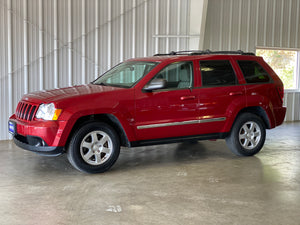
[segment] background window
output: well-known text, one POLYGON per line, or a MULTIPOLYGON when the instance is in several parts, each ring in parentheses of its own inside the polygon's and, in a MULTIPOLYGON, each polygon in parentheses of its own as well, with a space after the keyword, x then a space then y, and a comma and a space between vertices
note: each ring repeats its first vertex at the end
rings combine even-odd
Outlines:
POLYGON ((238 63, 243 73, 245 79, 247 83, 265 83, 270 81, 270 78, 268 74, 258 62, 254 61, 238 61, 238 63))
POLYGON ((172 89, 176 88, 177 89, 188 88, 192 87, 192 83, 193 79, 192 80, 193 74, 193 66, 192 62, 182 62, 178 63, 173 63, 167 66, 156 75, 153 79, 160 78, 160 79, 164 79, 167 81, 167 85, 166 89, 172 89))
POLYGON ((284 88, 287 89, 298 89, 299 87, 299 81, 300 55, 300 51, 291 50, 269 49, 257 49, 256 51, 256 55, 261 56, 264 58, 264 59, 272 68, 281 79, 284 84, 284 88))
POLYGON ((202 86, 218 86, 231 85, 235 85, 237 82, 236 76, 231 65, 229 61, 226 61, 216 60, 214 61, 200 61, 200 65, 202 80, 202 86))

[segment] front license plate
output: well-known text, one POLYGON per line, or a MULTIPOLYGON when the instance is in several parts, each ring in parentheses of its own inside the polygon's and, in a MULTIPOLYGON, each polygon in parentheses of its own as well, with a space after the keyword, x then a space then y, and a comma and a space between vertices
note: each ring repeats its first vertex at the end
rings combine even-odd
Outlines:
POLYGON ((13 122, 9 121, 8 124, 8 129, 9 133, 13 134, 13 136, 16 132, 16 124, 13 122))

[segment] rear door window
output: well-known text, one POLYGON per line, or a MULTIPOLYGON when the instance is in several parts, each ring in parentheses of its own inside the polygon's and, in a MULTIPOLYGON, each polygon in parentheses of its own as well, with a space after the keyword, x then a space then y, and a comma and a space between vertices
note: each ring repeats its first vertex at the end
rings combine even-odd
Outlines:
POLYGON ((233 85, 237 84, 237 79, 234 71, 232 67, 230 62, 227 60, 213 60, 209 61, 200 61, 200 65, 202 81, 202 86, 204 87, 225 86, 233 85))
POLYGON ((267 83, 271 81, 271 79, 269 75, 258 62, 254 61, 238 61, 238 63, 243 73, 245 79, 247 83, 267 83))

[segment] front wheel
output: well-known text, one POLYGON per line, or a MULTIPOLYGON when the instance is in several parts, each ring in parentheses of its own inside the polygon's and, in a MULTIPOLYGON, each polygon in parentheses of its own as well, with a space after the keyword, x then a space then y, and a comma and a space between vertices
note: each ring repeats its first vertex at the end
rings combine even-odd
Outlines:
POLYGON ((227 144, 231 151, 235 154, 241 156, 252 156, 260 151, 264 144, 266 135, 265 126, 261 118, 254 114, 250 113, 243 113, 238 117, 233 126, 231 130, 230 134, 226 139, 227 144))
POLYGON ((104 123, 98 122, 92 122, 84 125, 75 133, 71 140, 68 148, 67 155, 69 162, 77 169, 84 172, 91 173, 99 173, 107 171, 115 162, 119 156, 120 150, 119 138, 113 129, 108 125, 104 123))

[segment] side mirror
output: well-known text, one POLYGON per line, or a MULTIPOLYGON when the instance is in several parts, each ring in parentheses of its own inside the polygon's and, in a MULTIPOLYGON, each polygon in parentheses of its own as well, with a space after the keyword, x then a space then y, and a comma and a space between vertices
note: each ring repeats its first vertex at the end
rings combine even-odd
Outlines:
POLYGON ((162 89, 166 87, 167 85, 167 81, 164 79, 156 78, 158 79, 154 79, 149 82, 143 89, 143 91, 150 92, 154 90, 162 89))

